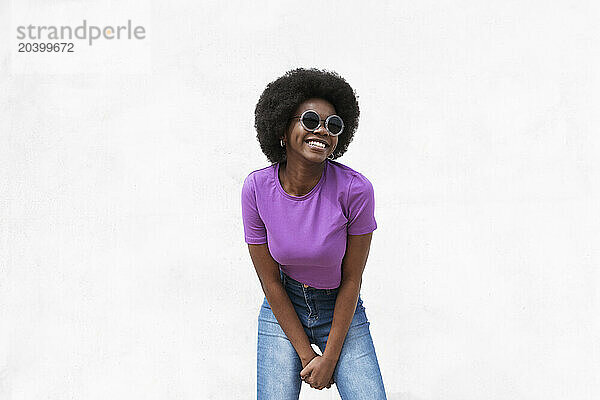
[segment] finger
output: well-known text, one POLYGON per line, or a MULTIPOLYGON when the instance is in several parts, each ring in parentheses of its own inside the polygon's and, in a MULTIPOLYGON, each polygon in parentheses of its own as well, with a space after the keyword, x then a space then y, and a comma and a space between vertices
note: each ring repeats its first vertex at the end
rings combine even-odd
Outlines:
POLYGON ((306 374, 313 370, 315 365, 316 364, 312 363, 312 359, 300 372, 302 374, 306 374))
POLYGON ((309 368, 308 364, 304 369, 301 370, 300 375, 301 377, 305 377, 309 375, 313 368, 311 365, 309 368))

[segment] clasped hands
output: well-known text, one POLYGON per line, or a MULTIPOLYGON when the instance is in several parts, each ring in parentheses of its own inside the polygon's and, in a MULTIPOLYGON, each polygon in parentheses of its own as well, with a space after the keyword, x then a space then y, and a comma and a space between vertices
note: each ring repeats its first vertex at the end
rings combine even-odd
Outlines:
POLYGON ((320 390, 324 388, 330 388, 334 382, 333 377, 333 373, 336 367, 337 361, 327 357, 315 354, 315 357, 310 360, 304 367, 300 373, 300 376, 303 381, 307 383, 313 388, 320 390))

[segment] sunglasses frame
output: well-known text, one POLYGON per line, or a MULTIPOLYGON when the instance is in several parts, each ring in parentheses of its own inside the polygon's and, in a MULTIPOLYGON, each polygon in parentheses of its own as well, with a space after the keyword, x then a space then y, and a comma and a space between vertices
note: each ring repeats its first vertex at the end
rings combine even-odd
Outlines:
POLYGON ((292 117, 289 120, 298 118, 303 128, 309 132, 313 132, 317 130, 321 127, 321 123, 324 121, 325 128, 329 135, 334 136, 339 136, 344 130, 345 125, 341 117, 335 114, 330 115, 324 120, 320 119, 320 116, 315 110, 309 109, 304 111, 301 115, 292 117), (310 129, 303 123, 303 118, 307 112, 312 112, 316 114, 319 118, 319 124, 314 129, 310 129), (335 134, 330 131, 328 126, 329 122, 332 117, 338 117, 341 123, 341 129, 339 133, 335 134))

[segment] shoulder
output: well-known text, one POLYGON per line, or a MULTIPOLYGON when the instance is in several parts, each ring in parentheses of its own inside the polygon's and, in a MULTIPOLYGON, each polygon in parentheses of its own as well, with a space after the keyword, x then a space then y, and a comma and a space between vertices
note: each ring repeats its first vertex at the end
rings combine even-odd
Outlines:
POLYGON ((373 187, 370 181, 366 176, 350 167, 341 163, 335 161, 329 160, 330 165, 332 168, 333 174, 337 175, 340 179, 340 180, 346 182, 349 193, 373 192, 373 187))
POLYGON ((273 173, 273 169, 277 165, 273 164, 259 169, 254 170, 248 174, 244 180, 244 186, 251 185, 259 185, 271 177, 273 173))

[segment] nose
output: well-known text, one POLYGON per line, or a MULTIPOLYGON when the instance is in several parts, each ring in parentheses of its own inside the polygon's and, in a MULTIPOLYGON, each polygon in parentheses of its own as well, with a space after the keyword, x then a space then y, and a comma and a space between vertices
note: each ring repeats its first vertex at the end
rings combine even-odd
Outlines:
POLYGON ((329 135, 329 132, 326 130, 324 122, 323 124, 322 122, 318 128, 319 129, 314 130, 314 133, 319 133, 321 135, 329 135))

